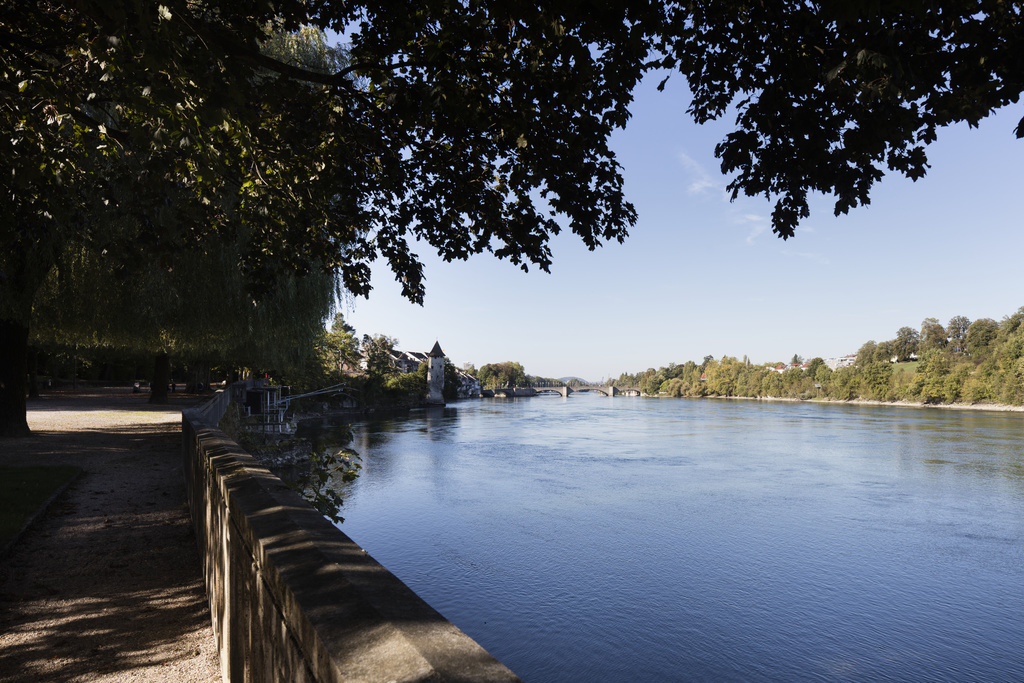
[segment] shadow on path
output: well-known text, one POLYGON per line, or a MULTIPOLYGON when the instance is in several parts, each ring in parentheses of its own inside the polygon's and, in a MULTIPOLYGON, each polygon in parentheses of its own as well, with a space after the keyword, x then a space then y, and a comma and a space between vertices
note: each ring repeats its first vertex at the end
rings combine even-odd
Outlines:
POLYGON ((28 399, 28 412, 69 411, 83 412, 98 411, 137 411, 161 413, 180 413, 182 408, 191 406, 209 397, 209 394, 192 394, 181 392, 169 393, 167 404, 149 404, 149 392, 132 393, 128 388, 97 388, 79 391, 63 389, 43 391, 38 398, 28 399))
POLYGON ((75 464, 84 473, 56 502, 0 562, 0 681, 152 680, 195 681, 219 680, 219 666, 209 618, 199 556, 187 510, 181 468, 180 416, 164 406, 162 413, 146 414, 121 399, 131 394, 115 397, 83 400, 59 411, 38 411, 30 404, 29 422, 34 436, 0 441, 0 464, 75 464))

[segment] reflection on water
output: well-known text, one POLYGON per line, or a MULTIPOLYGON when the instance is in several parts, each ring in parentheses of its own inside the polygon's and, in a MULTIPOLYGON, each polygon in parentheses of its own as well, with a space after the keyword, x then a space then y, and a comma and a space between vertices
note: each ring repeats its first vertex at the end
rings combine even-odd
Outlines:
POLYGON ((750 680, 963 681, 1024 680, 1024 557, 1024 467, 1020 437, 1023 415, 885 407, 702 400, 666 400, 578 395, 479 401, 354 426, 353 447, 363 456, 363 474, 346 492, 344 531, 527 681, 750 680))

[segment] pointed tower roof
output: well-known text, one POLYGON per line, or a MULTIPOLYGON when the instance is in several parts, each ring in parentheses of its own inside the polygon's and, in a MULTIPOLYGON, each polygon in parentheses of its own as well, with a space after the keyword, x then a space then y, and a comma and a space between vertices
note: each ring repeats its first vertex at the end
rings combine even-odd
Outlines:
POLYGON ((445 355, 441 349, 438 342, 436 340, 434 346, 428 354, 429 357, 444 357, 445 355))

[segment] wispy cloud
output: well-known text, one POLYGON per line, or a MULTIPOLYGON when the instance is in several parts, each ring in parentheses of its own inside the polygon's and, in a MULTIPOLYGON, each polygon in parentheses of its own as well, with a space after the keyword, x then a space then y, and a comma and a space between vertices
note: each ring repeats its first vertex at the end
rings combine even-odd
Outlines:
POLYGON ((828 255, 815 252, 808 252, 796 251, 790 248, 784 248, 780 252, 788 257, 791 257, 811 261, 820 265, 831 265, 831 260, 828 255))
POLYGON ((688 194, 707 194, 711 191, 716 189, 720 186, 715 183, 711 175, 704 169, 702 165, 684 152, 678 152, 678 159, 683 168, 691 175, 692 179, 687 187, 688 194))
POLYGON ((744 241, 748 244, 753 244, 757 238, 768 230, 770 223, 769 218, 756 214, 747 213, 739 215, 736 219, 736 223, 747 230, 747 235, 744 241))
POLYGON ((709 179, 700 179, 692 182, 687 188, 687 192, 690 194, 704 194, 710 189, 714 188, 714 184, 709 179))
POLYGON ((830 261, 828 257, 822 254, 806 252, 799 252, 794 254, 795 256, 816 262, 822 265, 829 265, 830 261))

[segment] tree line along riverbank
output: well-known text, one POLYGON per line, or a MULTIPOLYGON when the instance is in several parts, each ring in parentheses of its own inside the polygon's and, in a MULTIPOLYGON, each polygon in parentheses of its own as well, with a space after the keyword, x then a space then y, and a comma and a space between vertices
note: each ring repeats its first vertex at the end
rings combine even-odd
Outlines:
POLYGON ((998 322, 987 317, 972 321, 957 315, 944 327, 935 318, 926 318, 919 331, 909 327, 900 328, 895 339, 880 342, 868 341, 859 348, 855 364, 833 370, 819 357, 781 370, 773 363, 754 365, 748 360, 725 356, 718 360, 708 355, 700 364, 692 361, 620 376, 615 384, 640 387, 645 394, 675 397, 692 396, 803 399, 989 407, 1003 409, 1024 406, 1024 306, 1017 311, 998 322))

